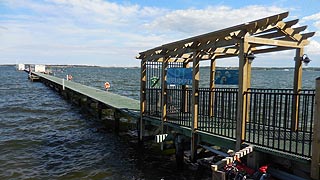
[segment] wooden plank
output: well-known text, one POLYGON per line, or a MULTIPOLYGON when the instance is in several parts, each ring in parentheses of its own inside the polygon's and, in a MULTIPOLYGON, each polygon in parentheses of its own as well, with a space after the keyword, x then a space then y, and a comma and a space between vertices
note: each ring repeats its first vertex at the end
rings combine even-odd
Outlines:
POLYGON ((314 179, 320 179, 319 171, 320 159, 320 150, 319 152, 320 146, 320 78, 319 76, 316 80, 315 87, 316 85, 315 103, 315 107, 314 112, 315 112, 314 117, 313 136, 312 143, 312 150, 311 169, 311 178, 314 179))
POLYGON ((301 46, 298 42, 288 41, 280 40, 276 40, 264 38, 254 37, 253 38, 252 36, 247 38, 248 42, 252 44, 259 44, 275 46, 286 47, 296 48, 300 48, 301 46))
POLYGON ((227 153, 225 153, 217 150, 209 146, 204 145, 200 145, 201 147, 209 151, 221 156, 226 157, 231 156, 227 153))

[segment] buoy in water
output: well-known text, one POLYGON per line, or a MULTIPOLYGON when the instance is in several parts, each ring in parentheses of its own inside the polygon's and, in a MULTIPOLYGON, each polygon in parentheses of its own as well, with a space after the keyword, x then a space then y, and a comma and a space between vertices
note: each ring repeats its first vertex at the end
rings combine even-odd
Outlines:
POLYGON ((108 90, 110 87, 110 83, 109 82, 105 82, 105 84, 104 85, 106 90, 108 90))
POLYGON ((69 81, 72 80, 73 76, 72 78, 72 75, 67 75, 67 78, 69 81))

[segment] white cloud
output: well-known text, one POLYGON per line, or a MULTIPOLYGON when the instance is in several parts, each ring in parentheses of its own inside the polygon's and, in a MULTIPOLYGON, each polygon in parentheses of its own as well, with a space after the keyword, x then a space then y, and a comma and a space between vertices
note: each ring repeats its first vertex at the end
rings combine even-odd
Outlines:
POLYGON ((319 42, 314 40, 310 40, 310 44, 306 47, 306 53, 314 55, 318 55, 319 57, 320 53, 320 44, 319 42))
POLYGON ((268 16, 286 11, 286 9, 279 8, 274 6, 269 7, 259 6, 249 6, 241 8, 235 9, 225 6, 210 6, 205 9, 197 9, 177 10, 164 15, 156 19, 150 23, 145 25, 145 27, 151 29, 152 31, 157 30, 161 30, 164 32, 172 32, 176 33, 179 32, 185 35, 196 35, 202 33, 210 32, 243 23, 268 16))
MULTIPOLYGON (((17 13, 9 13, 0 15, 0 36, 1 40, 0 49, 1 53, 0 60, 12 58, 13 63, 17 59, 26 59, 26 61, 39 61, 43 58, 47 62, 52 62, 59 61, 63 63, 86 64, 105 65, 112 64, 123 65, 140 64, 134 58, 139 52, 156 46, 183 38, 187 38, 191 36, 209 32, 236 25, 285 11, 288 9, 279 8, 274 6, 269 7, 259 6, 248 6, 240 8, 233 8, 226 6, 210 6, 203 9, 188 9, 172 10, 154 7, 146 7, 130 3, 124 4, 113 3, 103 0, 46 0, 41 2, 32 0, 2 0, 3 4, 12 11, 17 13)), ((315 40, 309 45, 308 50, 311 53, 315 53, 320 44, 315 40)), ((238 64, 234 60, 222 61, 234 64, 238 64)), ((306 17, 306 21, 317 17, 306 17)))

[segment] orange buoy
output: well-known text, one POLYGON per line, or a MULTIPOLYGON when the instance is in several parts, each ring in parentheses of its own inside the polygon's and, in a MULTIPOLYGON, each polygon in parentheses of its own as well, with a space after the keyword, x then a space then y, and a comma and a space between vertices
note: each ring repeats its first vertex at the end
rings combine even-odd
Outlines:
POLYGON ((106 90, 108 90, 110 87, 110 83, 109 82, 105 82, 105 84, 104 85, 106 90))
POLYGON ((72 80, 73 76, 72 78, 72 75, 68 75, 67 78, 68 76, 68 80, 72 80))

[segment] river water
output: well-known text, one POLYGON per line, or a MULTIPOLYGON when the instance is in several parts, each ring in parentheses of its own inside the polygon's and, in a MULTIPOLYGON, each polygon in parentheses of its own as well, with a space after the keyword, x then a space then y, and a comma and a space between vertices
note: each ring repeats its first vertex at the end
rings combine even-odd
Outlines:
MULTIPOLYGON (((110 131, 100 130, 101 124, 92 117, 82 112, 80 108, 69 103, 42 83, 33 83, 27 80, 27 73, 16 71, 14 66, 0 66, 0 172, 0 180, 14 179, 132 179, 209 179, 204 173, 191 171, 187 168, 178 171, 172 156, 161 155, 152 148, 148 147, 141 149, 134 140, 117 136, 110 131)), ((51 68, 57 76, 64 77, 68 74, 72 74, 74 81, 87 85, 102 89, 104 82, 109 81, 111 85, 111 92, 137 99, 139 99, 139 84, 140 68, 112 68, 90 67, 74 67, 72 68, 51 68)), ((268 71, 260 70, 252 70, 252 87, 279 88, 292 88, 293 76, 293 71, 272 70, 268 71)), ((303 78, 303 87, 309 89, 314 87, 316 77, 320 75, 319 71, 305 71, 303 78)), ((201 76, 207 78, 208 74, 205 68, 201 76)))

